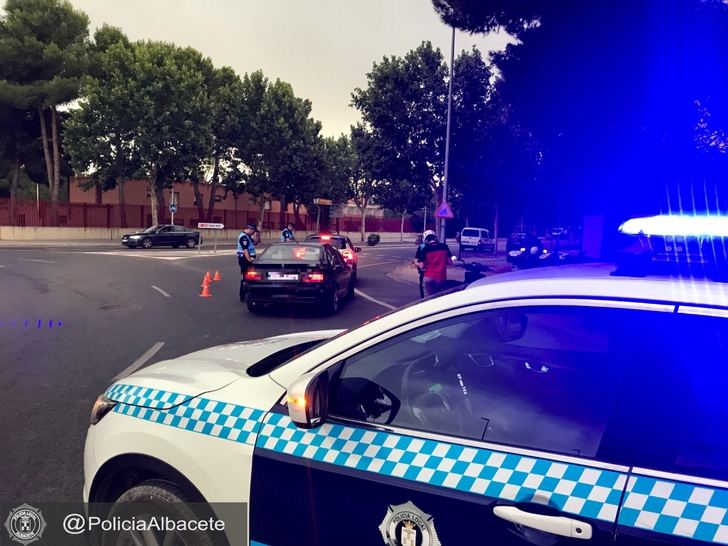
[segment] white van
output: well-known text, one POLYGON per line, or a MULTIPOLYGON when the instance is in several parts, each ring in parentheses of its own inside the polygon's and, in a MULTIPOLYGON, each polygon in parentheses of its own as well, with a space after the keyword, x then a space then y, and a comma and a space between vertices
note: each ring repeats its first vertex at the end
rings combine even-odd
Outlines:
POLYGON ((460 244, 462 249, 471 248, 483 251, 492 251, 495 243, 488 229, 473 227, 465 227, 460 234, 460 244))

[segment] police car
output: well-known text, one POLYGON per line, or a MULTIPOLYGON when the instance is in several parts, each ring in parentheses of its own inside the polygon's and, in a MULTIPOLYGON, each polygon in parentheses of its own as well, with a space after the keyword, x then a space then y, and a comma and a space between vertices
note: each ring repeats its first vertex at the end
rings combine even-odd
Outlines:
MULTIPOLYGON (((247 502, 247 534, 250 545, 516 545, 596 544, 594 545, 728 544, 728 285, 702 280, 612 277, 602 264, 520 271, 479 281, 465 289, 397 310, 352 330, 301 333, 213 348, 148 367, 112 385, 95 403, 85 447, 85 501, 115 503, 112 512, 128 500, 247 502)), ((128 544, 168 544, 161 535, 128 544)), ((240 536, 227 536, 230 545, 239 544, 240 536)))

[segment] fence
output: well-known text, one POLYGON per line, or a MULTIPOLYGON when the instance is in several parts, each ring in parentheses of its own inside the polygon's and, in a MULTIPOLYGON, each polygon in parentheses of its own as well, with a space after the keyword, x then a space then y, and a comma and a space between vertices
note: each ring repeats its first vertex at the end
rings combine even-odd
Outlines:
MULTIPOLYGON (((103 228, 146 227, 152 225, 151 207, 147 205, 133 205, 74 203, 58 202, 59 227, 103 228), (121 215, 122 207, 126 214, 126 223, 122 226, 121 215)), ((0 225, 11 225, 40 227, 51 226, 51 203, 47 201, 16 200, 15 218, 11 217, 10 198, 0 198, 0 225)), ((244 210, 240 211, 222 209, 213 211, 212 217, 203 221, 222 223, 229 229, 240 229, 248 223, 257 223, 258 215, 257 211, 244 210)), ((366 232, 400 232, 401 220, 398 218, 366 217, 366 232)), ((361 217, 343 217, 329 219, 330 230, 338 232, 359 232, 361 228, 361 217)), ((200 220, 197 207, 179 207, 173 219, 176 224, 195 228, 200 220)), ((293 222, 297 229, 311 231, 316 229, 316 215, 301 214, 298 221, 293 213, 286 213, 283 217, 283 224, 289 221, 293 222)), ((281 214, 265 210, 263 218, 263 230, 275 230, 281 228, 281 214)), ((160 223, 171 223, 170 212, 165 209, 158 211, 160 223)), ((409 219, 405 219, 404 231, 410 233, 415 231, 409 219)))

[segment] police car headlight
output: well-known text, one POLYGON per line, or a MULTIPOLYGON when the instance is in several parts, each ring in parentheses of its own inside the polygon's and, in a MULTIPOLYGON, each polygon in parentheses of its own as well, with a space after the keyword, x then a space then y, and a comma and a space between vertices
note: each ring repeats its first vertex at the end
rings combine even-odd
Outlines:
POLYGON ((90 418, 90 424, 95 425, 108 413, 112 410, 117 403, 102 394, 98 397, 93 406, 90 418))

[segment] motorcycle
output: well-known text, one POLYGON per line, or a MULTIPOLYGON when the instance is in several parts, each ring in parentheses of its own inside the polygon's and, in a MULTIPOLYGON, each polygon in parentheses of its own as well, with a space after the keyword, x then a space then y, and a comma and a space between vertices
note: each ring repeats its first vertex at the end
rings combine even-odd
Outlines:
POLYGON ((543 253, 543 248, 539 245, 534 244, 530 246, 525 246, 512 250, 508 252, 508 260, 516 269, 524 269, 536 267, 542 264, 540 257, 543 253))

